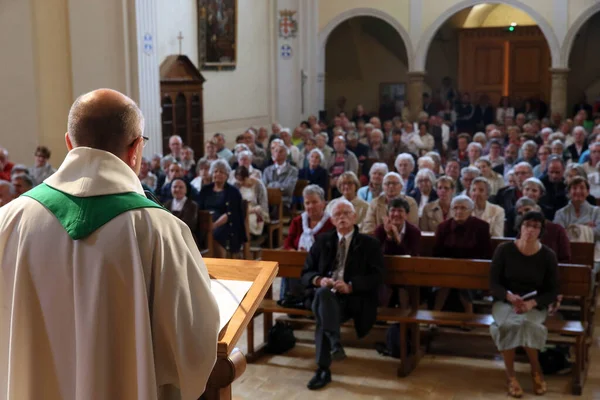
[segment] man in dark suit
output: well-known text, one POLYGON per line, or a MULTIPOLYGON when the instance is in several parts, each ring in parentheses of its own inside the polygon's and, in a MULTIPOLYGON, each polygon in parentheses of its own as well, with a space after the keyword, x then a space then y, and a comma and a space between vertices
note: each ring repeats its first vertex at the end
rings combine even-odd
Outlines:
POLYGON ((532 177, 533 177, 533 170, 530 164, 526 162, 520 162, 514 167, 514 171, 517 187, 508 187, 504 190, 500 190, 496 195, 494 199, 494 203, 504 208, 505 212, 508 213, 514 208, 516 201, 522 197, 522 186, 524 181, 532 177))
POLYGON ((353 319, 357 335, 360 339, 367 334, 375 322, 378 302, 377 291, 382 281, 383 267, 383 258, 378 239, 359 233, 356 225, 356 214, 352 204, 343 198, 332 208, 332 222, 336 226, 336 230, 318 236, 307 257, 301 279, 303 284, 307 287, 317 288, 312 307, 316 320, 316 330, 315 335, 317 371, 307 386, 311 391, 322 388, 331 382, 330 367, 332 360, 340 361, 347 357, 340 342, 340 325, 348 319, 353 319))

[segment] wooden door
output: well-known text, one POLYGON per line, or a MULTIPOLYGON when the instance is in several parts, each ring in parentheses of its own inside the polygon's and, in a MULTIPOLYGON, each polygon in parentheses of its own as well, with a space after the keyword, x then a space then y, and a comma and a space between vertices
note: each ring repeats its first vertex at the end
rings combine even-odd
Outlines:
POLYGON ((550 57, 548 47, 545 42, 538 40, 528 40, 524 38, 510 43, 510 58, 509 83, 509 91, 513 98, 520 97, 524 99, 539 95, 547 101, 550 95, 550 57))
POLYGON ((551 65, 549 51, 545 38, 537 26, 519 27, 512 33, 503 28, 486 28, 462 29, 459 35, 459 90, 470 94, 473 102, 476 104, 481 94, 489 95, 492 106, 497 106, 502 95, 507 95, 514 99, 517 95, 526 98, 538 95, 548 100, 550 92, 550 78, 549 69, 551 65))

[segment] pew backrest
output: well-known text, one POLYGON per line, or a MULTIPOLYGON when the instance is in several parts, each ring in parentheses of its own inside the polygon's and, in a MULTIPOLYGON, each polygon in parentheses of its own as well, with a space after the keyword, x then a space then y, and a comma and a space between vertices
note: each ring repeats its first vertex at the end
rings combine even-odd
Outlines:
MULTIPOLYGON (((418 257, 384 256, 384 262, 386 271, 384 281, 389 285, 430 286, 464 289, 487 290, 489 285, 490 260, 472 260, 418 257)), ((560 293, 567 296, 590 297, 593 284, 591 266, 579 264, 559 264, 559 271, 560 293)), ((265 249, 262 253, 262 259, 266 261, 274 261, 279 263, 278 276, 294 278, 300 277, 307 253, 302 251, 272 250, 265 249)))

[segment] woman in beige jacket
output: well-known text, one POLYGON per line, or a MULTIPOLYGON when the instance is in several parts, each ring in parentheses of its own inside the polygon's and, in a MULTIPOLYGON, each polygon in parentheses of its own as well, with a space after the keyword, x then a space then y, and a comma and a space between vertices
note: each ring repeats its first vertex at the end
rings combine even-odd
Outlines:
POLYGON ((455 183, 453 179, 448 176, 443 176, 438 179, 436 185, 436 191, 439 199, 424 206, 420 220, 419 225, 420 230, 424 232, 435 232, 439 224, 452 217, 451 214, 450 206, 455 190, 455 183))

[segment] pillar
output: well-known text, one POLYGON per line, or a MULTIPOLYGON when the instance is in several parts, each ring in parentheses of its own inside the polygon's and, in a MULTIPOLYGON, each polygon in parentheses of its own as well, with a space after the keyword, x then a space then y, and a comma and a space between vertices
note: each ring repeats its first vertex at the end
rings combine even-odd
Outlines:
POLYGON ((409 104, 410 114, 410 119, 414 121, 417 119, 419 112, 421 112, 423 107, 422 101, 422 97, 424 89, 424 84, 425 72, 421 71, 414 71, 408 73, 407 97, 409 104))
POLYGON ((137 101, 145 119, 145 135, 151 138, 144 151, 145 156, 150 156, 155 153, 163 153, 161 117, 160 82, 159 65, 157 43, 158 17, 157 0, 135 0, 135 37, 130 47, 133 54, 131 58, 132 76, 131 82, 132 98, 137 101))
POLYGON ((552 79, 551 88, 550 109, 552 114, 559 113, 564 119, 567 115, 567 80, 569 69, 567 68, 551 68, 550 70, 552 79))

